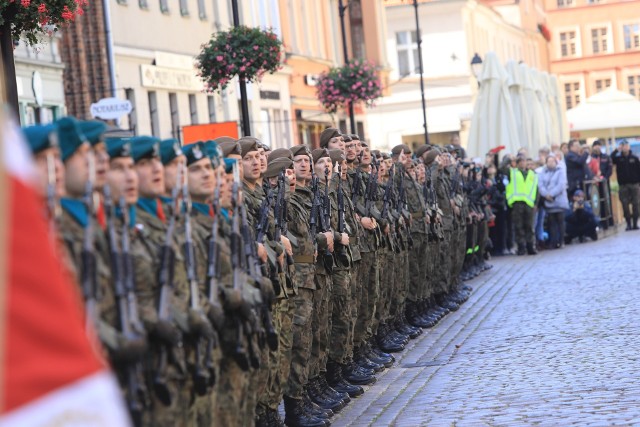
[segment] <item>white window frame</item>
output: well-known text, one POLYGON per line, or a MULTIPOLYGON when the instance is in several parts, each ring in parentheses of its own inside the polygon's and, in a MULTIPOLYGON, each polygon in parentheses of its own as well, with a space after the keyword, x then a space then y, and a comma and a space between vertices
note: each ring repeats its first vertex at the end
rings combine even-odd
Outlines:
POLYGON ((627 49, 625 42, 625 27, 628 26, 634 26, 632 25, 638 26, 638 30, 637 35, 640 41, 640 19, 635 20, 620 22, 620 38, 622 45, 620 51, 627 52, 640 50, 640 44, 639 42, 639 47, 632 47, 627 49))
MULTIPOLYGON (((569 109, 566 103, 566 95, 564 89, 564 85, 568 83, 571 84, 575 83, 579 83, 580 87, 578 94, 580 98, 580 102, 584 102, 586 98, 586 92, 585 79, 582 74, 570 74, 559 76, 559 81, 561 93, 562 102, 565 108, 565 111, 569 109)), ((574 105, 570 108, 575 108, 576 105, 574 105)))
MULTIPOLYGON (((617 88, 616 72, 613 70, 610 71, 606 71, 594 72, 590 73, 589 77, 589 81, 592 95, 600 92, 596 88, 596 80, 603 80, 610 79, 611 83, 610 87, 617 88)), ((601 91, 606 89, 604 87, 601 91)))
POLYGON ((612 27, 610 22, 602 22, 598 23, 589 24, 585 29, 588 39, 589 50, 592 55, 600 55, 612 53, 614 52, 614 45, 613 47, 614 40, 612 36, 612 27), (593 52, 593 45, 592 30, 606 28, 607 32, 606 38, 607 46, 606 51, 593 52))
POLYGON ((556 37, 558 41, 556 45, 556 55, 559 60, 574 58, 582 56, 582 48, 580 26, 571 26, 569 27, 561 27, 556 30, 556 37), (561 41, 560 37, 562 33, 567 33, 569 32, 575 32, 575 39, 576 51, 574 55, 570 54, 566 56, 562 56, 561 41))
POLYGON ((397 69, 399 77, 412 76, 417 76, 421 73, 419 72, 420 64, 414 62, 414 51, 417 53, 419 46, 418 40, 420 36, 415 30, 405 30, 401 31, 394 32, 396 47, 396 51, 398 54, 401 51, 408 52, 409 69, 409 73, 402 73, 402 70, 400 68, 400 58, 399 54, 397 56, 397 69), (408 33, 410 39, 414 32, 416 36, 415 42, 411 42, 410 44, 402 44, 402 45, 398 43, 398 33, 408 33))

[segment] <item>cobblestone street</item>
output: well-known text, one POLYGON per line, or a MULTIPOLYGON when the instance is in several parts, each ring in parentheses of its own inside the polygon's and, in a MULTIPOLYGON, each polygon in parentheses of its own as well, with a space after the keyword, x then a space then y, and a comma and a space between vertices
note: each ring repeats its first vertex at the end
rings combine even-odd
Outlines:
POLYGON ((640 299, 638 251, 639 234, 621 232, 598 242, 571 245, 560 251, 546 251, 537 256, 499 258, 492 261, 494 268, 469 283, 475 288, 468 302, 418 339, 411 342, 392 368, 383 373, 376 384, 333 419, 334 426, 420 426, 495 426, 640 425, 640 383, 637 377, 640 367, 638 336, 640 329, 640 299))

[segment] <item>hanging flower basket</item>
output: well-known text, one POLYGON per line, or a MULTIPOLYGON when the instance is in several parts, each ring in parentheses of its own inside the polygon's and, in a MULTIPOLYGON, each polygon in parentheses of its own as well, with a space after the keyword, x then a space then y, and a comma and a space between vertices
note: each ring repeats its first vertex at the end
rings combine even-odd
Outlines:
POLYGON ((542 24, 538 24, 538 29, 539 31, 547 42, 550 42, 551 40, 551 33, 549 29, 546 25, 541 23, 542 24))
POLYGON ((371 63, 356 59, 350 61, 342 67, 332 68, 319 76, 317 83, 317 96, 320 102, 327 112, 334 113, 340 108, 346 108, 351 103, 356 104, 360 102, 364 102, 369 106, 373 106, 375 100, 382 96, 380 79, 377 74, 375 66, 371 63))
POLYGON ((207 44, 202 46, 202 51, 196 58, 199 75, 205 81, 205 91, 212 92, 224 89, 236 75, 241 75, 249 82, 260 81, 266 73, 274 73, 282 67, 282 42, 272 30, 264 30, 243 26, 239 26, 223 32, 215 33, 207 44))
POLYGON ((10 24, 12 39, 17 41, 22 35, 31 46, 37 44, 39 36, 50 36, 52 32, 74 21, 76 15, 82 15, 87 4, 88 0, 0 0, 0 26, 10 24))

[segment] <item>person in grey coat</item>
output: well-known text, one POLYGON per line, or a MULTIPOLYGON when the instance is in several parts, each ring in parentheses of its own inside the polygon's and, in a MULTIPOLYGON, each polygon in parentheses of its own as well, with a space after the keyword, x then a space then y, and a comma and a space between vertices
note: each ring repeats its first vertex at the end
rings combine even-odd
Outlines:
POLYGON ((567 177, 565 171, 558 167, 558 163, 555 156, 551 155, 546 159, 546 163, 538 177, 538 186, 540 198, 544 200, 545 208, 547 212, 550 248, 558 248, 562 247, 565 230, 564 219, 565 211, 569 205, 566 191, 567 187, 567 177))

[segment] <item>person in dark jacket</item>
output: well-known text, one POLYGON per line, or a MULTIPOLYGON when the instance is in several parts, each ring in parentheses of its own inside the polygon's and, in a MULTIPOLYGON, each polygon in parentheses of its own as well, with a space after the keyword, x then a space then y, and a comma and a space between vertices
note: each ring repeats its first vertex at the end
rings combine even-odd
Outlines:
POLYGON ((596 140, 592 146, 592 150, 591 157, 599 162, 599 168, 602 181, 597 184, 597 185, 601 207, 600 206, 601 225, 605 229, 614 225, 612 211, 612 201, 610 187, 610 178, 613 172, 613 165, 611 157, 607 154, 602 145, 602 140, 596 140))
POLYGON ((637 230, 638 226, 640 189, 640 159, 631 152, 629 144, 626 140, 623 140, 618 149, 614 150, 612 154, 612 162, 616 167, 617 177, 619 185, 619 196, 627 226, 626 230, 637 230))
POLYGON ((598 221, 593 212, 588 202, 585 201, 585 193, 581 190, 576 190, 573 195, 573 201, 571 206, 567 211, 565 216, 566 228, 565 243, 570 244, 573 239, 578 238, 582 244, 587 236, 593 241, 597 240, 597 231, 598 221))
POLYGON ((588 150, 585 151, 578 140, 571 140, 568 146, 569 150, 565 157, 566 170, 567 174, 568 192, 568 196, 571 197, 574 191, 582 188, 584 181, 591 178, 591 173, 587 164, 587 158, 590 156, 588 150))

